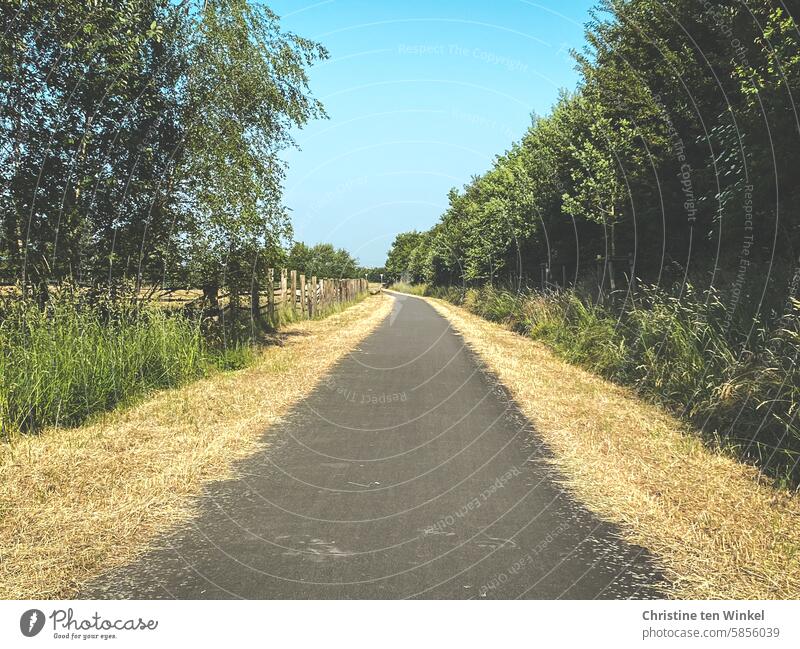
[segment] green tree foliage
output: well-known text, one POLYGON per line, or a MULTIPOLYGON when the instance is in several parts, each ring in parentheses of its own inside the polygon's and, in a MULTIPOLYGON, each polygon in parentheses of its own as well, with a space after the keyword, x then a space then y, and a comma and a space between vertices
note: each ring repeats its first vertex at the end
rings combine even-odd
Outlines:
POLYGON ((279 258, 292 229, 280 201, 284 168, 278 153, 291 144, 290 130, 324 114, 321 105, 309 94, 306 72, 311 63, 327 55, 320 45, 283 31, 271 10, 247 0, 39 0, 0 0, 0 14, 6 27, 0 46, 0 275, 44 296, 48 285, 66 280, 97 284, 129 278, 140 284, 176 283, 202 285, 213 295, 222 284, 236 291, 256 283, 266 265, 279 258))
POLYGON ((306 66, 326 54, 320 45, 280 31, 276 16, 265 7, 253 5, 244 0, 207 0, 198 18, 197 33, 188 54, 186 116, 189 123, 178 181, 186 191, 188 207, 193 216, 186 255, 190 260, 194 282, 213 287, 224 282, 236 290, 249 285, 252 277, 272 259, 281 241, 291 235, 290 223, 280 201, 283 166, 277 154, 291 143, 289 130, 323 114, 321 105, 307 95, 306 66))
POLYGON ((561 265, 569 279, 597 285, 598 259, 606 290, 621 287, 629 268, 618 260, 633 259, 638 278, 668 286, 690 279, 698 286, 711 286, 726 296, 737 319, 748 320, 760 306, 763 313, 786 305, 800 244, 800 191, 793 175, 800 166, 800 122, 795 101, 800 89, 800 30, 782 3, 760 0, 748 3, 700 3, 689 0, 607 0, 600 5, 587 27, 587 48, 574 56, 582 78, 576 91, 562 94, 548 117, 535 117, 521 140, 496 159, 491 169, 449 195, 449 207, 431 231, 399 234, 386 262, 390 275, 436 284, 540 284, 544 268, 559 268, 559 276, 549 281, 562 283, 561 265))
POLYGON ((410 257, 415 248, 421 243, 422 235, 415 231, 399 234, 394 240, 385 265, 386 271, 390 278, 395 280, 399 280, 402 274, 409 271, 409 265, 410 257))
POLYGON ((149 219, 152 235, 146 249, 161 246, 175 199, 162 192, 162 178, 171 174, 173 153, 182 136, 177 121, 180 110, 174 91, 182 72, 182 61, 176 55, 177 42, 184 38, 187 20, 163 2, 26 2, 3 0, 1 10, 6 31, 0 45, 0 92, 3 104, 0 121, 2 240, 3 270, 25 284, 43 285, 49 278, 71 275, 77 279, 123 272, 126 266, 135 265, 142 249, 143 230, 149 219))
POLYGON ((286 263, 287 267, 306 274, 307 277, 316 276, 320 278, 341 278, 354 277, 363 275, 356 260, 345 249, 337 249, 331 244, 320 244, 310 247, 301 242, 296 242, 290 250, 286 263))
POLYGON ((369 282, 378 283, 386 279, 387 275, 385 267, 363 267, 358 271, 358 276, 366 276, 369 282))

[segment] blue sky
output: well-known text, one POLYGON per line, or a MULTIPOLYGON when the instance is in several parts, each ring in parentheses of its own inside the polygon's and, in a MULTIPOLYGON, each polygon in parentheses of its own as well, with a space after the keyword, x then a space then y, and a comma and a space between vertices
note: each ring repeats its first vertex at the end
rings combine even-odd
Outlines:
POLYGON ((325 105, 330 119, 312 123, 296 135, 300 150, 287 152, 286 204, 291 210, 296 239, 308 243, 329 242, 349 250, 366 266, 381 265, 396 233, 431 227, 447 206, 446 192, 488 169, 494 156, 506 150, 528 128, 531 113, 547 114, 561 88, 572 88, 578 79, 568 50, 584 46, 583 29, 595 0, 548 0, 446 1, 278 0, 269 5, 282 19, 282 27, 326 45, 331 58, 311 69, 311 90, 325 105))

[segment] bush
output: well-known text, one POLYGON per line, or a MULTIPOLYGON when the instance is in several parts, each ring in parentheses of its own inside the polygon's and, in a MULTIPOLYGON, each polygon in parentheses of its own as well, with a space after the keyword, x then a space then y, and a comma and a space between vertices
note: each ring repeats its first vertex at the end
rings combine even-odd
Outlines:
POLYGON ((401 292, 414 295, 422 296, 427 294, 428 285, 424 284, 410 284, 403 282, 397 282, 391 285, 391 289, 401 292))

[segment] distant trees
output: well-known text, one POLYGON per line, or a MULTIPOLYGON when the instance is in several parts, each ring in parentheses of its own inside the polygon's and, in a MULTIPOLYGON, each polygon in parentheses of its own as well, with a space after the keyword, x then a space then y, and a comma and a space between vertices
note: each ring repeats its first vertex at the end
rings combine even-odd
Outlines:
POLYGON ((420 244, 423 238, 422 234, 415 231, 398 234, 394 240, 386 261, 385 267, 388 275, 395 280, 400 280, 402 274, 411 271, 411 255, 420 244))
POLYGON ((604 276, 617 283, 629 267, 613 267, 618 258, 633 259, 638 277, 667 284, 688 278, 736 297, 730 304, 740 310, 757 307, 763 291, 769 305, 784 305, 800 255, 800 187, 793 176, 800 167, 800 122, 795 108, 800 91, 800 30, 783 4, 763 0, 747 3, 701 3, 684 0, 604 1, 587 28, 588 48, 575 56, 582 79, 576 91, 562 94, 549 116, 535 118, 521 140, 496 159, 492 169, 449 195, 449 206, 436 226, 426 233, 399 234, 387 258, 387 270, 394 278, 409 272, 417 281, 466 284, 540 282, 540 268, 562 265, 578 280, 594 273, 599 258, 604 276))
POLYGON ((345 249, 337 249, 331 244, 318 244, 310 247, 301 242, 296 242, 290 249, 286 262, 287 267, 306 274, 306 276, 316 276, 320 278, 344 278, 362 276, 357 262, 345 249))
POLYGON ((366 276, 369 282, 378 283, 386 280, 387 275, 385 267, 364 267, 360 269, 359 276, 363 275, 366 276))
POLYGON ((292 143, 289 130, 325 113, 308 91, 306 68, 327 54, 320 45, 283 31, 271 10, 246 0, 94 0, 88 3, 71 0, 0 0, 0 12, 6 29, 0 45, 0 276, 19 282, 27 293, 45 294, 49 283, 70 279, 84 283, 107 283, 127 278, 137 283, 192 283, 215 295, 220 286, 249 287, 262 269, 278 257, 292 232, 280 200, 284 168, 277 152, 292 143))

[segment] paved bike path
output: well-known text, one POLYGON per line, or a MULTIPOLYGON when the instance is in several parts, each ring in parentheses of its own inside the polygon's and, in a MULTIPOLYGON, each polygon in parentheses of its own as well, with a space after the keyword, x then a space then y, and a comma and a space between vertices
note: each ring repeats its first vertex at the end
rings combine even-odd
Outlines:
POLYGON ((207 487, 197 515, 132 564, 104 575, 81 593, 86 598, 482 598, 656 598, 662 578, 647 551, 622 541, 614 527, 597 519, 559 487, 559 475, 548 462, 548 451, 498 383, 488 374, 443 317, 423 300, 397 294, 392 314, 330 373, 280 424, 265 432, 267 450, 239 464, 239 478, 207 487))

